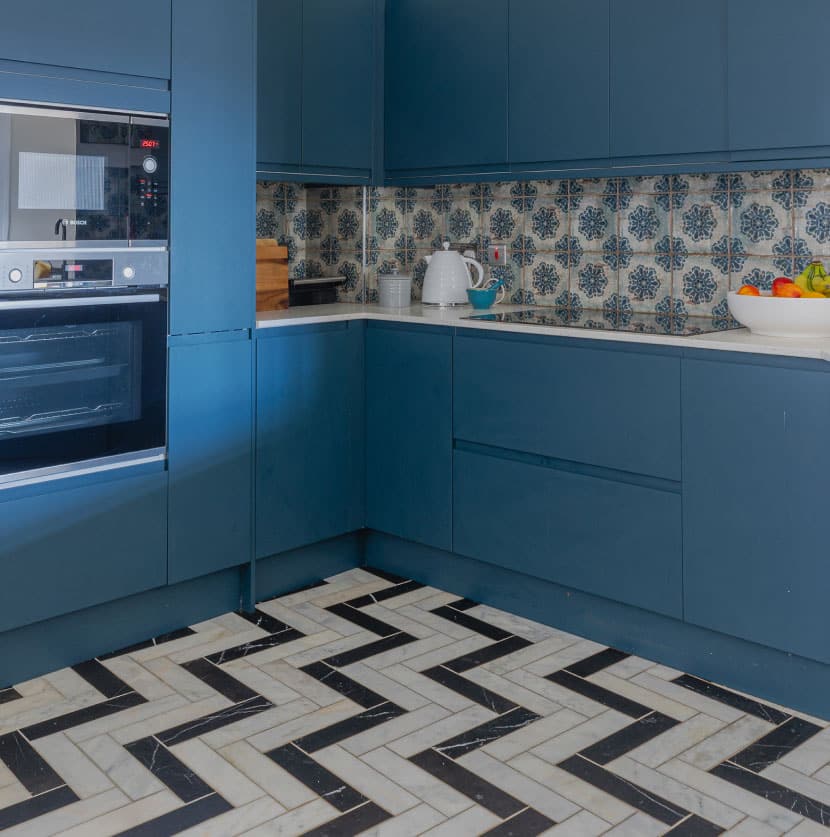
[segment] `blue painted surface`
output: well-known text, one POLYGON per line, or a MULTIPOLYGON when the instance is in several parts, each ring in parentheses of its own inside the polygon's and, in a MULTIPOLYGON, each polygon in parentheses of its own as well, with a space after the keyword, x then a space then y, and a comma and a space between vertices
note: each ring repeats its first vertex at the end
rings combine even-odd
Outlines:
POLYGON ((830 716, 830 666, 708 630, 638 608, 583 593, 516 572, 377 533, 369 533, 366 545, 366 561, 368 565, 396 573, 564 630, 676 668, 821 717, 830 716))
POLYGON ((483 334, 458 334, 455 341, 454 374, 454 434, 457 439, 675 481, 681 478, 680 399, 680 360, 676 354, 645 353, 614 348, 590 348, 511 336, 489 337, 483 334))
POLYGON ((622 483, 508 459, 456 449, 454 460, 454 552, 570 587, 674 617, 682 617, 682 522, 680 493, 622 483))
POLYGON ((0 578, 5 579, 0 591, 0 632, 164 585, 167 561, 166 530, 167 473, 159 472, 132 476, 129 469, 109 477, 98 475, 96 483, 66 479, 60 491, 34 495, 2 493, 0 504, 0 578))
POLYGON ((19 61, 166 79, 170 78, 171 0, 144 0, 139 4, 113 4, 111 0, 84 0, 80 3, 68 3, 61 0, 28 0, 22 3, 7 2, 3 4, 0 32, 0 58, 19 61))
MULTIPOLYGON (((652 157, 662 155, 711 154, 714 159, 726 159, 727 139, 727 84, 726 13, 728 0, 700 0, 694 3, 668 3, 663 0, 615 0, 611 4, 611 153, 616 158, 652 157), (694 60, 684 60, 680 44, 694 44, 694 60)), ((752 64, 757 62, 757 51, 752 64)))
POLYGON ((509 23, 509 156, 511 165, 519 170, 541 164, 547 170, 574 168, 576 163, 610 166, 610 144, 609 97, 610 0, 511 0, 509 23), (579 81, 574 83, 574 69, 578 67, 579 81))
POLYGON ((353 321, 306 327, 277 328, 258 335, 256 371, 256 557, 261 558, 362 529, 365 521, 364 322, 353 321))
POLYGON ((452 545, 452 336, 451 331, 419 326, 406 328, 369 322, 366 334, 366 430, 367 527, 440 548, 449 550, 452 545))
POLYGON ((504 169, 507 162, 508 58, 507 50, 508 0, 395 0, 388 6, 387 25, 385 123, 386 129, 386 173, 396 178, 407 172, 416 174, 419 169, 460 171, 498 166, 504 169))
POLYGON ((830 649, 826 640, 830 627, 826 596, 828 572, 826 568, 827 538, 823 503, 830 471, 830 456, 820 437, 830 411, 830 376, 829 372, 713 360, 683 361, 685 579, 686 620, 712 629, 829 663, 830 649))
POLYGON ((254 0, 238 0, 232 4, 219 0, 175 0, 173 19, 172 77, 171 286, 170 306, 171 334, 248 329, 254 324, 255 298, 255 192, 252 181, 255 164, 255 30, 254 0))
POLYGON ((252 343, 243 332, 222 342, 172 346, 170 353, 169 450, 170 491, 169 550, 168 580, 171 584, 249 562, 252 557, 252 440, 253 418, 252 343))

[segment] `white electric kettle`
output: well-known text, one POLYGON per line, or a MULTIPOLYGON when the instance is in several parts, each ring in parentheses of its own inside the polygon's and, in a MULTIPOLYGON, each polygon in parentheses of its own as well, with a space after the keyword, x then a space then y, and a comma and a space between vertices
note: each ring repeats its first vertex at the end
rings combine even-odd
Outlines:
POLYGON ((446 306, 464 304, 468 304, 467 289, 481 287, 484 281, 484 267, 474 259, 450 249, 450 242, 444 242, 442 250, 437 251, 432 255, 426 257, 428 268, 425 275, 422 292, 422 300, 424 304, 446 306), (477 282, 473 282, 470 267, 475 267, 478 277, 477 282))

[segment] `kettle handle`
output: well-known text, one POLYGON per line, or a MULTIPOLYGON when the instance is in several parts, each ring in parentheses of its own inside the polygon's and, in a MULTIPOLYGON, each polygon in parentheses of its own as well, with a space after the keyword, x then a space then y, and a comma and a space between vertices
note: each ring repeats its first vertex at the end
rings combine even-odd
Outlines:
POLYGON ((481 263, 480 263, 474 259, 464 256, 462 256, 464 263, 475 267, 478 275, 478 279, 476 282, 472 282, 472 277, 470 287, 473 288, 480 288, 484 282, 484 269, 481 263))

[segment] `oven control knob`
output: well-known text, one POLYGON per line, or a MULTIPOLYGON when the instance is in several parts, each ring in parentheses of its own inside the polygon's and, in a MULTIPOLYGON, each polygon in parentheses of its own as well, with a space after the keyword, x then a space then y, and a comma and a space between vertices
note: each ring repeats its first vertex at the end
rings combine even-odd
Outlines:
POLYGON ((16 284, 22 281, 23 277, 23 272, 19 268, 15 268, 10 271, 8 275, 8 279, 10 283, 16 284))
POLYGON ((151 156, 149 156, 144 159, 143 164, 143 170, 148 174, 152 174, 156 172, 158 168, 158 163, 157 159, 151 156))
POLYGON ((127 266, 122 270, 122 274, 123 278, 127 280, 131 280, 135 278, 135 268, 127 266))

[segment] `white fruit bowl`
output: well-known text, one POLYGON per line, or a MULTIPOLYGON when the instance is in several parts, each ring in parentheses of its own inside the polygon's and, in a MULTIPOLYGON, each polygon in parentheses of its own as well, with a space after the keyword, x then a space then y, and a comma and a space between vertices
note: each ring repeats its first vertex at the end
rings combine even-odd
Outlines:
POLYGON ((728 304, 730 312, 735 319, 756 335, 771 337, 796 338, 813 338, 818 339, 830 337, 830 299, 796 299, 766 296, 741 295, 731 291, 728 295, 728 304))

